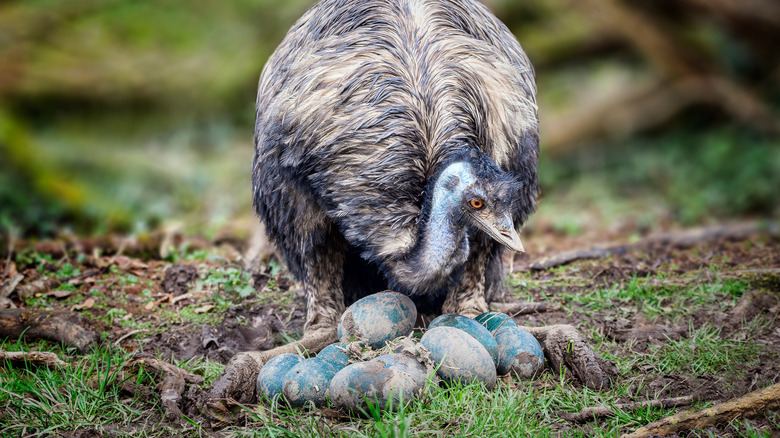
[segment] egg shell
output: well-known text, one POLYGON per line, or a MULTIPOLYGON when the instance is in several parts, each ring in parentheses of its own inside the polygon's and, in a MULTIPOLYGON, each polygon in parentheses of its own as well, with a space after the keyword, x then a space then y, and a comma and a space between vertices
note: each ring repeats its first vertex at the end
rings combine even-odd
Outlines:
POLYGON ((430 352, 430 356, 434 363, 438 366, 437 373, 445 382, 452 382, 458 380, 468 382, 475 380, 483 383, 489 390, 495 386, 497 376, 495 364, 485 347, 469 334, 459 329, 452 327, 440 326, 429 330, 422 337, 421 342, 430 352))
POLYGON ((499 362, 497 369, 499 375, 503 375, 513 373, 522 378, 532 378, 543 368, 544 362, 544 358, 542 348, 538 341, 530 333, 519 327, 515 326, 506 326, 501 328, 496 332, 495 337, 498 345, 499 357, 499 362))
POLYGON ((485 327, 475 320, 461 315, 453 314, 445 314, 434 319, 428 326, 429 330, 436 327, 441 326, 453 327, 462 330, 472 336, 483 345, 490 355, 495 365, 498 363, 498 350, 495 338, 485 327))
POLYGON ((316 357, 326 361, 331 362, 341 367, 349 366, 349 355, 346 350, 349 348, 349 344, 345 343, 334 343, 324 348, 316 357))
POLYGON ((316 357, 307 359, 296 365, 285 374, 282 393, 291 406, 296 407, 303 407, 308 401, 319 407, 324 406, 326 401, 327 390, 331 380, 342 367, 338 366, 331 362, 316 357))
POLYGON ((282 354, 273 358, 262 367, 257 379, 257 393, 258 399, 266 398, 270 400, 282 394, 283 379, 287 372, 295 366, 304 360, 304 358, 295 354, 282 354))
POLYGON ((369 347, 376 349, 381 348, 385 343, 398 337, 408 335, 412 330, 417 317, 417 310, 411 299, 402 294, 394 292, 380 292, 361 299, 354 303, 343 313, 338 329, 339 339, 344 342, 349 340, 349 335, 353 335, 357 338, 365 341, 369 347))
POLYGON ((474 318, 477 322, 486 327, 489 332, 494 333, 498 328, 506 326, 517 326, 517 325, 513 318, 506 314, 499 312, 486 312, 474 318))
POLYGON ((411 356, 403 353, 394 353, 380 356, 368 362, 356 363, 344 368, 337 373, 332 380, 328 392, 329 398, 335 407, 355 412, 367 411, 369 401, 380 410, 386 408, 392 399, 395 405, 402 399, 405 403, 416 397, 423 389, 427 380, 426 367, 411 356))

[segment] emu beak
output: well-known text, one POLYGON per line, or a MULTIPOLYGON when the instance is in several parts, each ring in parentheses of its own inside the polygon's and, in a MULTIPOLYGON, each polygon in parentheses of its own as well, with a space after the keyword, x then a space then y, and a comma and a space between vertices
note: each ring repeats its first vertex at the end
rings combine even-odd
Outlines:
POLYGON ((524 247, 514 226, 512 219, 508 214, 500 215, 489 212, 470 213, 470 215, 475 221, 478 228, 485 232, 495 240, 513 251, 523 253, 525 252, 524 247))

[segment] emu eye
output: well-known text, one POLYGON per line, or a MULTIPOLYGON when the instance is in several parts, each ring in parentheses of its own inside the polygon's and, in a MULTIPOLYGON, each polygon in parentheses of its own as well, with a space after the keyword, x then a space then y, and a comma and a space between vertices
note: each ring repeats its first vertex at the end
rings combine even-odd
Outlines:
POLYGON ((470 205, 475 209, 481 209, 484 205, 483 201, 482 201, 478 199, 474 199, 470 201, 470 205))

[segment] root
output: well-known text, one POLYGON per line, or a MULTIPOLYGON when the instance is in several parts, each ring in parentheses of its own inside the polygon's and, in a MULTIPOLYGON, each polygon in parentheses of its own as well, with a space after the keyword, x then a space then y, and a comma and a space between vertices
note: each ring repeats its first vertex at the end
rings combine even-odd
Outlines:
POLYGON ((72 320, 79 317, 71 312, 55 311, 56 312, 25 309, 1 309, 0 314, 0 338, 17 339, 21 337, 28 340, 44 339, 62 343, 76 348, 80 352, 85 352, 95 343, 98 337, 92 332, 85 329, 72 320))
POLYGON ((739 418, 751 418, 762 414, 767 411, 780 409, 780 384, 776 384, 769 387, 752 392, 744 396, 711 407, 694 412, 683 412, 660 420, 640 428, 631 434, 623 435, 622 438, 638 438, 654 436, 665 436, 696 429, 700 429, 719 424, 726 424, 739 418))
POLYGON ((161 360, 145 355, 138 355, 126 363, 118 376, 117 381, 122 382, 122 390, 132 394, 140 394, 151 397, 151 391, 147 388, 137 385, 133 376, 138 375, 139 368, 144 370, 158 378, 159 382, 155 389, 159 392, 165 412, 166 419, 176 424, 180 424, 182 415, 181 404, 182 396, 188 383, 196 385, 203 383, 203 377, 188 372, 176 366, 161 360))
POLYGON ((697 400, 694 396, 685 396, 683 397, 671 398, 629 403, 619 403, 612 406, 608 406, 590 407, 582 409, 579 413, 572 413, 562 412, 558 413, 559 417, 567 421, 574 422, 586 422, 595 419, 615 415, 617 411, 632 411, 649 407, 661 407, 666 408, 690 405, 697 400))
POLYGON ((34 366, 61 367, 67 367, 69 364, 59 359, 59 358, 55 353, 49 352, 32 351, 26 352, 18 352, 0 351, 0 362, 7 361, 20 364, 30 364, 34 366))

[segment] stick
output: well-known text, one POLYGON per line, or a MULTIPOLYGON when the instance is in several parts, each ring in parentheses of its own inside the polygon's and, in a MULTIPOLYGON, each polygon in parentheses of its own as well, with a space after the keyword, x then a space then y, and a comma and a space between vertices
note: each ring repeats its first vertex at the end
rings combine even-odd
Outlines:
POLYGON ((532 263, 529 266, 530 269, 535 271, 544 270, 563 265, 579 260, 581 260, 606 257, 613 254, 624 253, 628 250, 628 246, 623 245, 608 247, 598 247, 589 249, 568 251, 559 253, 532 263))
POLYGON ((13 363, 28 363, 35 366, 40 366, 55 367, 60 366, 64 367, 69 364, 59 359, 59 358, 55 353, 49 352, 29 351, 31 352, 18 352, 0 351, 0 362, 5 361, 9 361, 13 363))
POLYGON ((547 312, 549 304, 542 302, 492 302, 490 305, 493 310, 510 315, 513 317, 517 315, 540 313, 547 312))
POLYGON ((632 411, 644 408, 653 407, 661 407, 668 408, 688 405, 697 400, 694 396, 686 396, 682 397, 626 403, 618 403, 611 406, 585 407, 578 413, 559 412, 558 416, 566 421, 575 422, 586 422, 593 419, 605 417, 613 415, 618 411, 632 411))
POLYGON ((515 272, 526 270, 538 271, 568 264, 580 260, 606 257, 615 254, 622 254, 631 249, 655 245, 668 245, 679 248, 687 248, 705 242, 717 240, 741 240, 762 232, 768 232, 776 235, 777 223, 766 225, 757 222, 742 222, 739 223, 692 229, 681 232, 669 233, 659 233, 650 235, 638 242, 624 245, 618 244, 561 252, 538 260, 524 267, 518 267, 515 272))
POLYGON ((742 419, 754 417, 771 410, 780 409, 780 383, 752 392, 744 396, 704 409, 694 412, 683 412, 660 420, 640 428, 630 434, 624 435, 620 438, 640 438, 652 436, 666 436, 689 430, 700 429, 718 424, 726 424, 738 418, 742 419))
POLYGON ((75 347, 81 352, 85 351, 98 339, 96 334, 69 320, 79 318, 74 313, 59 311, 54 312, 26 309, 0 309, 0 338, 16 339, 23 337, 28 340, 45 339, 63 343, 75 347))
POLYGON ((134 335, 140 333, 147 332, 150 330, 146 329, 136 329, 138 330, 133 330, 129 332, 122 336, 113 343, 118 346, 119 346, 123 340, 124 340, 134 335))

